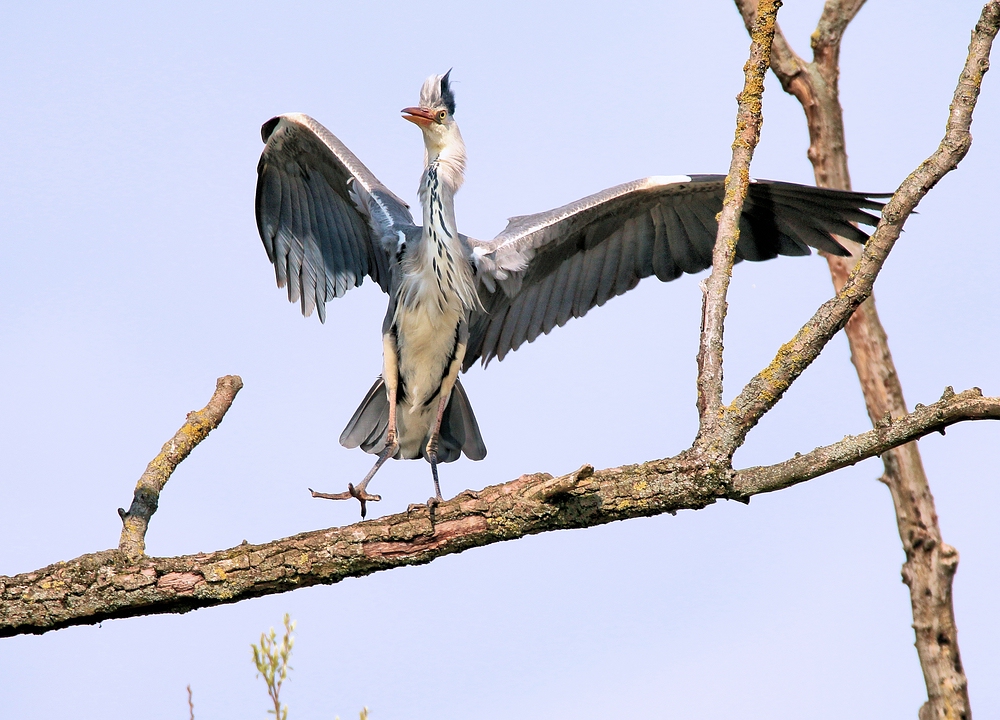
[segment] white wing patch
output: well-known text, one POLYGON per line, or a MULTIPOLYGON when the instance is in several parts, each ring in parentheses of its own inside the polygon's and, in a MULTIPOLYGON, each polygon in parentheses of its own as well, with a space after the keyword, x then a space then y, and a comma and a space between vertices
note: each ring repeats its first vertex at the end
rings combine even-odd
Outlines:
POLYGON ((691 177, 684 175, 672 175, 670 176, 653 176, 646 178, 647 186, 661 186, 666 185, 691 182, 691 177))

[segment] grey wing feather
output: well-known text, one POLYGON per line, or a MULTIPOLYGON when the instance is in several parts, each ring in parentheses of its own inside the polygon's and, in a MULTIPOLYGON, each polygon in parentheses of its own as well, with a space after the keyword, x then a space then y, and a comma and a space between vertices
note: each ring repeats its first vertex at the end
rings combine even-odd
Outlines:
MULTIPOLYGON (((472 314, 464 370, 480 358, 485 365, 493 356, 501 359, 519 346, 635 287, 641 279, 654 275, 664 282, 709 268, 717 230, 716 216, 722 207, 725 177, 719 174, 646 178, 612 188, 551 211, 511 218, 506 229, 491 242, 468 239, 476 266, 483 309, 472 314)), ((771 181, 756 181, 750 186, 740 222, 741 235, 736 248, 737 260, 766 260, 781 255, 808 255, 811 247, 837 255, 849 254, 834 235, 863 243, 869 235, 851 223, 876 226, 883 203, 884 194, 846 192, 771 181)))
POLYGON ((309 116, 295 113, 278 116, 263 124, 261 132, 265 146, 259 162, 255 209, 258 229, 270 261, 274 264, 278 287, 287 287, 289 301, 300 303, 304 316, 316 309, 321 320, 325 319, 325 302, 362 283, 367 275, 388 292, 393 251, 399 232, 414 227, 407 204, 394 195, 333 134, 309 116))

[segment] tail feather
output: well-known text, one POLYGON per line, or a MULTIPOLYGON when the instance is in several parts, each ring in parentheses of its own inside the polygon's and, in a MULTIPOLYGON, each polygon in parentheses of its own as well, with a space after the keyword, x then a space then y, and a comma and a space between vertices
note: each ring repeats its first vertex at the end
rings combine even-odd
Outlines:
MULTIPOLYGON (((487 451, 469 401, 460 381, 457 379, 443 417, 439 442, 438 461, 444 463, 457 460, 463 452, 472 460, 482 460, 486 455, 487 451)), ((347 448, 361 447, 366 452, 376 454, 384 449, 387 437, 389 406, 383 379, 379 377, 369 391, 340 436, 340 443, 347 448)))
MULTIPOLYGON (((447 444, 457 451, 452 459, 456 459, 463 451, 467 457, 475 461, 485 458, 487 451, 467 395, 459 379, 457 379, 442 421, 441 434, 441 446, 447 444)), ((446 462, 451 460, 442 460, 446 462)))
POLYGON ((383 379, 379 377, 369 391, 340 436, 340 442, 344 447, 351 448, 360 447, 368 453, 379 453, 385 446, 387 432, 389 405, 383 379))

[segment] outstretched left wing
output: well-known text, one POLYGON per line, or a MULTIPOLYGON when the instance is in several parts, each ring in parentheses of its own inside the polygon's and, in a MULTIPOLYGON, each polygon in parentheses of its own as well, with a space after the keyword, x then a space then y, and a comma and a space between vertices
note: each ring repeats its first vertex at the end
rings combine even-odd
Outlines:
MULTIPOLYGON (((646 178, 614 187, 559 208, 529 216, 511 218, 505 231, 488 243, 469 238, 480 284, 480 299, 484 310, 473 313, 463 369, 467 369, 478 359, 501 358, 521 345, 635 287, 641 279, 655 274, 663 282, 710 267, 717 230, 716 215, 722 210, 725 175, 694 175, 646 178)), ((864 243, 869 235, 851 223, 874 226, 879 218, 865 210, 879 211, 884 204, 875 199, 889 196, 848 192, 770 181, 755 181, 750 185, 741 217, 736 259, 758 261, 782 255, 809 255, 811 247, 837 255, 849 255, 833 236, 864 243)))

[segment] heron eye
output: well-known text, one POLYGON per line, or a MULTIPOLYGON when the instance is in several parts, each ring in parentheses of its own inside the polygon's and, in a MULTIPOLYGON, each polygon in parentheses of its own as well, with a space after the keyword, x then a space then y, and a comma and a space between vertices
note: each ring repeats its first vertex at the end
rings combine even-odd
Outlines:
POLYGON ((437 114, 437 118, 436 118, 439 123, 443 122, 446 118, 448 113, 444 110, 440 110, 437 114))

